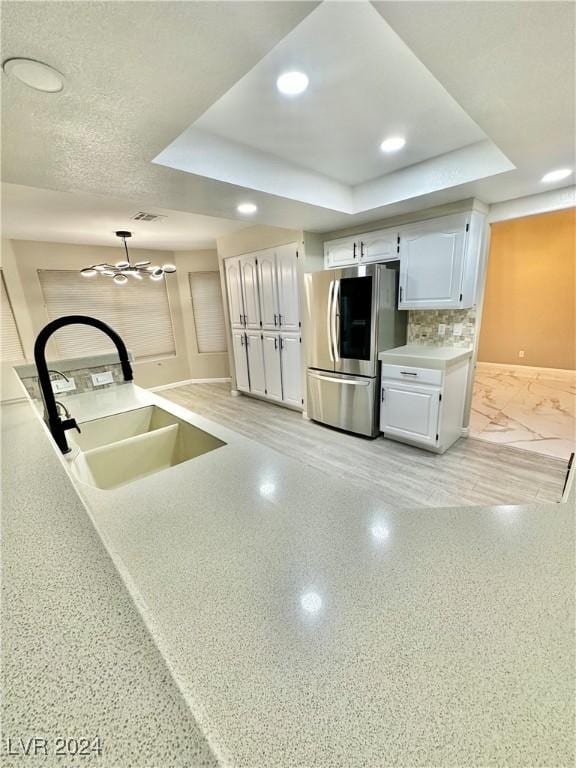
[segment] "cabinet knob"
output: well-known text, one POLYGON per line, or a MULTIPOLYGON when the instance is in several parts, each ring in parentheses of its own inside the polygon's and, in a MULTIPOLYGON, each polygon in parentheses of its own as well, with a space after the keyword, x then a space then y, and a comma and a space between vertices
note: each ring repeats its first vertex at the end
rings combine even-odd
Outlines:
POLYGON ((282 315, 280 314, 278 314, 278 322, 279 326, 282 326, 282 315))
POLYGON ((277 315, 275 314, 273 315, 274 319, 274 325, 277 326, 277 315))
POLYGON ((355 260, 356 256, 356 249, 357 247, 355 241, 353 244, 353 257, 355 260))

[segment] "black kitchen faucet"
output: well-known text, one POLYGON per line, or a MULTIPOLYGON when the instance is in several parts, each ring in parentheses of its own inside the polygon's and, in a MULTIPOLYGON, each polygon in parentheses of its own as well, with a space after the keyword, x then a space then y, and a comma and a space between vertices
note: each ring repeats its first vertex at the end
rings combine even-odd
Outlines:
POLYGON ((36 339, 34 349, 34 355, 44 407, 44 418, 54 439, 62 453, 67 453, 71 450, 68 445, 65 433, 68 429, 76 429, 80 431, 75 419, 67 414, 67 418, 61 419, 53 391, 48 367, 45 355, 45 348, 48 341, 54 332, 63 327, 76 324, 92 326, 102 331, 113 341, 117 349, 125 381, 133 381, 133 375, 126 347, 121 337, 107 324, 95 318, 79 315, 72 315, 59 318, 49 323, 41 330, 36 339))

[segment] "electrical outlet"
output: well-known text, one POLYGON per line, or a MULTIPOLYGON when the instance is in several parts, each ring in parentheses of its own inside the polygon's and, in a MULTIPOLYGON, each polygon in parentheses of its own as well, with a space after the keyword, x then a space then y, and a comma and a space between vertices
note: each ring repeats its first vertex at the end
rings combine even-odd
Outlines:
POLYGON ((438 325, 438 336, 442 336, 441 337, 445 336, 446 332, 446 324, 441 323, 441 324, 438 325))
POLYGON ((72 391, 76 389, 75 381, 73 377, 69 377, 67 381, 61 378, 56 380, 52 380, 52 389, 55 394, 64 393, 62 392, 72 391))
POLYGON ((456 336, 462 336, 463 332, 463 324, 461 323, 455 323, 453 327, 453 335, 456 336))
POLYGON ((524 358, 525 356, 525 351, 523 350, 519 350, 518 355, 519 358, 524 358))
POLYGON ((104 372, 96 373, 91 375, 92 383, 94 387, 100 386, 113 383, 113 376, 111 371, 106 371, 104 372))

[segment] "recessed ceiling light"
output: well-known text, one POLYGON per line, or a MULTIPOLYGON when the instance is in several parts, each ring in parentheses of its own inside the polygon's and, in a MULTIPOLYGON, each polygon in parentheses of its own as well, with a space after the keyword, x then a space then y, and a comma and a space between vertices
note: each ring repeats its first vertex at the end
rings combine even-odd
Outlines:
POLYGON ((252 203, 245 203, 238 205, 237 210, 239 213, 249 215, 254 214, 257 210, 257 206, 252 203))
POLYGON ((64 86, 64 79, 63 75, 53 68, 48 65, 41 62, 25 58, 12 58, 5 61, 3 65, 4 72, 8 75, 12 75, 33 89, 49 93, 54 93, 62 91, 64 86))
POLYGON ((309 82, 307 75, 301 72, 296 71, 292 71, 281 74, 277 80, 277 87, 280 92, 285 95, 298 95, 302 93, 307 89, 309 82))
POLYGON ((554 182, 562 180, 569 176, 574 172, 570 169, 559 169, 550 172, 546 174, 542 177, 542 182, 554 182))
POLYGON ((380 149, 384 152, 393 152, 397 151, 401 149, 405 146, 406 142, 404 138, 400 137, 391 137, 381 142, 380 149))

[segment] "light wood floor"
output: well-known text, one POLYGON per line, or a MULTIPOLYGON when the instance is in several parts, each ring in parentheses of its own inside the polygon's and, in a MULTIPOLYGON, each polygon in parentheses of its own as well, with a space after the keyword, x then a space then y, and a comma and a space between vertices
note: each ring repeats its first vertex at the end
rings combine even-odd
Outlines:
POLYGON ((357 484, 379 496, 383 502, 394 508, 434 507, 460 505, 512 504, 530 501, 559 501, 567 462, 473 439, 461 439, 443 455, 438 455, 383 438, 369 440, 336 431, 303 419, 301 414, 246 396, 232 397, 228 383, 188 385, 163 391, 161 396, 308 465, 357 484))

